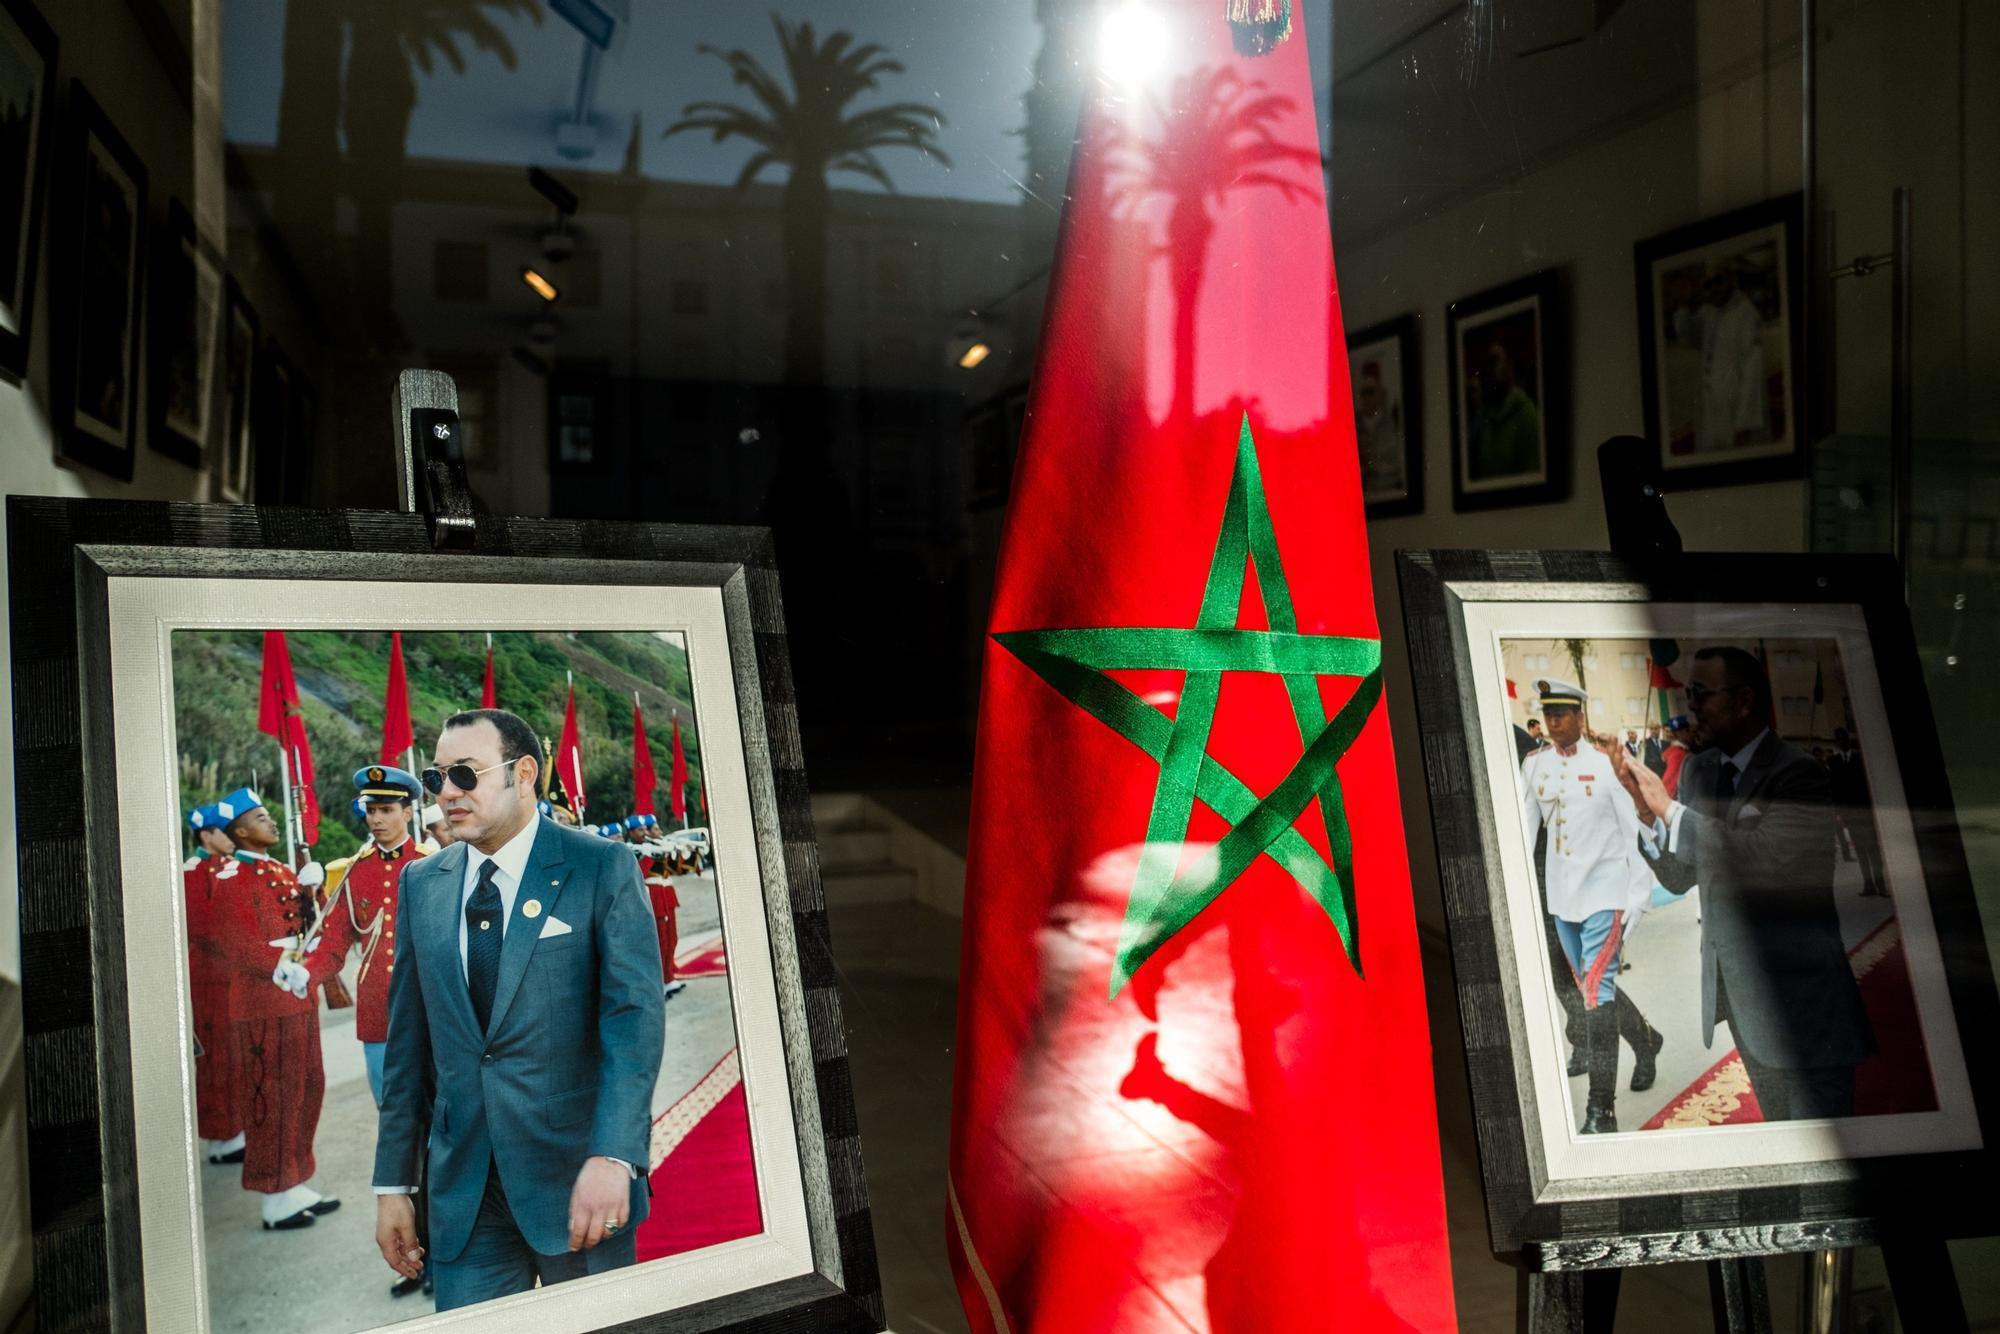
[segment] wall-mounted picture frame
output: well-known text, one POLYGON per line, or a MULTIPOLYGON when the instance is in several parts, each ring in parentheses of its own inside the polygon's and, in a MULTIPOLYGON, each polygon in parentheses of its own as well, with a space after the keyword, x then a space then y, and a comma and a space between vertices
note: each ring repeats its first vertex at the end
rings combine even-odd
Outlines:
POLYGON ((261 332, 259 319, 240 286, 232 276, 227 280, 220 354, 220 391, 223 401, 217 415, 222 437, 213 476, 218 496, 225 501, 246 502, 253 496, 256 455, 254 444, 257 425, 255 398, 261 332))
POLYGON ((61 457, 126 481, 132 477, 140 420, 142 348, 141 323, 148 213, 146 168, 79 79, 72 81, 69 96, 64 196, 67 222, 62 234, 67 251, 52 290, 53 424, 61 457))
POLYGON ((1691 1253, 1760 1253, 1982 1231, 2000 1121, 2000 1083, 1985 1041, 2000 1011, 1896 565, 1882 556, 1697 556, 1648 578, 1607 554, 1432 551, 1398 553, 1420 730, 1472 1087, 1493 1248, 1538 1269, 1633 1263, 1691 1253))
POLYGON ((1423 510, 1423 447, 1420 355, 1415 314, 1410 314, 1352 333, 1346 342, 1365 515, 1370 519, 1419 513, 1423 510))
POLYGON ((189 467, 201 467, 211 442, 220 440, 216 409, 226 295, 223 268, 213 247, 198 236, 192 215, 177 197, 169 200, 167 221, 156 240, 149 299, 152 347, 148 362, 151 369, 149 447, 189 467))
MULTIPOLYGON (((272 1266, 337 1267, 344 1299, 289 1314, 316 1329, 881 1330, 883 1313, 850 1078, 798 743, 771 541, 763 530, 482 518, 473 552, 438 554, 416 515, 10 497, 6 511, 17 770, 28 793, 17 820, 37 1328, 233 1328, 269 1307, 272 1266), (327 1030, 323 1080, 289 1078, 304 1052, 262 1008, 232 1023, 266 1027, 235 1042, 241 1161, 214 1161, 203 1128, 203 1061, 191 948, 229 936, 318 973, 313 941, 256 940, 260 926, 315 899, 315 923, 376 910, 351 863, 319 891, 249 847, 279 837, 259 813, 303 838, 312 744, 327 775, 342 733, 326 711, 364 662, 380 665, 396 628, 417 714, 481 703, 482 630, 501 640, 496 704, 539 730, 564 715, 564 672, 542 662, 554 644, 623 664, 613 703, 630 711, 629 676, 669 644, 680 663, 646 699, 689 697, 684 737, 699 762, 708 829, 698 859, 669 847, 659 855, 684 878, 683 913, 708 905, 716 938, 690 959, 666 1051, 649 872, 625 844, 523 805, 532 851, 505 918, 492 1014, 480 1042, 452 1026, 459 1005, 475 1006, 448 911, 426 920, 413 892, 398 896, 381 1108, 365 1102, 357 1028, 271 980, 241 968, 244 994, 285 1003, 327 1030), (566 1140, 562 1173, 609 1153, 648 1173, 653 1208, 631 1182, 634 1258, 570 1280, 516 1283, 432 1316, 480 1182, 451 1184, 452 1165, 505 1083, 530 1094, 536 1153, 566 1140), (374 1191, 427 1142, 435 1294, 390 1297, 391 1272, 374 1246, 374 1191), (205 909, 186 876, 189 782, 203 794, 225 781, 183 747, 183 730, 241 743, 228 779, 269 751, 255 786, 207 803, 238 846, 216 855, 205 909), (605 1123, 626 1154, 596 1141, 610 1080, 568 1067, 603 1055, 614 1026, 619 1051, 676 1068, 692 1097, 653 1098, 650 1128, 605 1123), (686 1241, 685 1229, 712 1221, 713 1177, 662 1184, 660 1176, 731 1106, 721 1164, 755 1190, 732 1232, 686 1241), (276 1174, 304 1172, 319 1200, 270 1229, 268 1182, 249 1182, 253 1159, 276 1174), (331 1111, 301 1140, 290 1112, 292 1101, 342 1091, 365 1113, 343 1140, 331 1111), (229 682, 279 700, 264 738, 254 709, 212 707, 229 682), (734 1051, 707 1069, 680 1044, 698 1030, 734 1051), (555 1016, 624 997, 594 1028, 555 1016), (411 1031, 430 1033, 429 1054, 410 1060, 411 1031), (78 1061, 90 1072, 89 1098, 76 1097, 78 1061), (428 1108, 428 1130, 397 1112, 428 1108), (536 1034, 569 1032, 555 1053, 536 1034)), ((479 788, 520 783, 537 747, 485 774, 460 775, 438 740, 463 735, 449 724, 415 743, 455 832, 479 788)), ((400 777, 377 761, 372 725, 354 782, 358 800, 400 777)), ((492 1150, 506 1192, 542 1168, 504 1144, 492 1150)), ((472 874, 461 842, 430 855, 448 885, 472 874)), ((596 784, 560 799, 614 817, 621 797, 596 784)), ((551 768, 571 790, 566 736, 551 768)), ((329 802, 314 817, 323 825, 347 816, 329 802)), ((506 1208, 536 1213, 524 1190, 506 1208)))
POLYGON ((17 380, 26 372, 51 144, 52 98, 58 49, 57 38, 29 0, 0 0, 0 181, 4 181, 5 212, 0 212, 0 374, 17 380))
POLYGON ((1455 301, 1447 307, 1447 355, 1451 412, 1454 510, 1459 512, 1558 501, 1569 494, 1570 444, 1568 337, 1559 270, 1548 269, 1455 301))
POLYGON ((1646 435, 1657 447, 1662 478, 1672 490, 1797 476, 1806 395, 1799 371, 1804 352, 1804 328, 1794 316, 1803 278, 1803 196, 1793 193, 1643 240, 1634 245, 1646 435))

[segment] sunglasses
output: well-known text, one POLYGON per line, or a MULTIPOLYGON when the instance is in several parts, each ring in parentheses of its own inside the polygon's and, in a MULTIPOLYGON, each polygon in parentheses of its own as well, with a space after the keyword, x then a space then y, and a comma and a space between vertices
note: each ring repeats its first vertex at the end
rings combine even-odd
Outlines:
POLYGON ((504 760, 494 765, 477 769, 463 762, 450 765, 442 769, 435 767, 425 769, 419 776, 424 788, 433 795, 440 794, 448 780, 450 784, 461 791, 469 792, 476 789, 479 775, 510 765, 513 761, 504 760))

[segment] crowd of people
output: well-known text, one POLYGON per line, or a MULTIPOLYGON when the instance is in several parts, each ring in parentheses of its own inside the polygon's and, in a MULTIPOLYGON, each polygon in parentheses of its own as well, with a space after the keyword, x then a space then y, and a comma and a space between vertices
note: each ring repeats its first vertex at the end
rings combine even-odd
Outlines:
POLYGON ((1756 654, 1720 644, 1697 651, 1689 674, 1686 715, 1618 736, 1589 731, 1587 692, 1571 681, 1537 680, 1541 718, 1516 727, 1523 826, 1538 868, 1548 949, 1571 1048, 1568 1075, 1588 1078, 1581 1132, 1613 1133, 1621 1042, 1635 1053, 1630 1090, 1650 1088, 1666 1037, 1621 989, 1625 942, 1660 896, 1699 895, 1700 1019, 1704 1047, 1726 1021, 1765 1121, 1853 1115, 1855 1069, 1874 1043, 1844 942, 1833 887, 1836 854, 1861 864, 1864 895, 1887 895, 1865 767, 1851 733, 1837 728, 1832 753, 1811 754, 1775 733, 1769 676, 1756 654))
MULTIPOLYGON (((322 864, 301 848, 297 867, 275 852, 286 841, 270 805, 243 786, 186 813, 195 850, 183 866, 195 1056, 197 1134, 209 1164, 240 1164, 242 1189, 259 1195, 264 1230, 307 1229, 342 1203, 314 1189, 314 1141, 326 1087, 320 1010, 350 1007, 379 1121, 376 1193, 384 1217, 406 1193, 415 1247, 383 1245, 398 1296, 437 1288, 439 1310, 572 1275, 544 1253, 552 1231, 566 1233, 598 1156, 611 1152, 611 1187, 596 1191, 598 1212, 564 1254, 589 1252, 587 1273, 632 1258, 630 1224, 643 1217, 652 1090, 660 1064, 662 1006, 687 984, 674 976, 679 900, 671 877, 703 870, 706 844, 665 836, 650 813, 585 829, 532 730, 514 715, 488 708, 453 716, 440 739, 436 766, 419 775, 386 763, 355 770, 353 807, 369 835, 355 855, 322 864), (432 1188, 447 1139, 469 1128, 444 1121, 447 1089, 464 1068, 489 1072, 505 1052, 537 1091, 561 1073, 587 1095, 568 1128, 534 1160, 489 1141, 474 1180, 450 1200, 432 1188), (516 1039, 501 1019, 562 1004, 557 991, 605 1015, 604 1025, 548 1045, 559 1026, 539 1017, 538 1037, 516 1039), (418 928, 457 936, 458 976, 414 983, 423 952, 408 941, 418 928), (488 1009, 473 1031, 446 1030, 435 1008, 453 990, 488 1009), (493 1238, 529 1247, 529 1279, 492 1277, 493 1238), (499 951, 510 934, 531 938, 537 999, 510 1006, 529 952, 499 951), (411 896, 455 873, 466 883, 459 902, 430 913, 411 896), (552 1206, 536 1177, 576 1174, 552 1206), (442 1220, 457 1243, 447 1255, 427 1240, 442 1220), (614 1021, 631 1031, 618 1052, 601 1050, 614 1021), (506 907, 473 921, 496 883, 506 907), (476 1049, 447 1060, 445 1036, 476 1049), (356 958, 353 992, 342 980, 356 958), (583 951, 556 936, 589 941, 583 951)), ((517 1107, 487 1102, 478 1132, 491 1137, 517 1107)))

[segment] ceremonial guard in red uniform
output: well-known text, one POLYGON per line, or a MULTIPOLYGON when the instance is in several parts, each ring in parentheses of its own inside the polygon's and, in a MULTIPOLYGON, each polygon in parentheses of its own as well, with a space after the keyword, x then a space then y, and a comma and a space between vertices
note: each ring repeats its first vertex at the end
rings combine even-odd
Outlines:
POLYGON ((338 955, 313 949, 314 891, 324 876, 316 863, 298 873, 267 854, 281 839, 275 823, 257 795, 245 787, 215 803, 237 852, 213 876, 209 945, 228 977, 238 1107, 245 1139, 242 1185, 262 1195, 263 1226, 270 1231, 305 1227, 340 1206, 337 1199, 322 1196, 305 1184, 315 1171, 313 1144, 326 1085, 320 1047, 318 988, 339 969, 338 955))
POLYGON ((669 864, 667 850, 656 842, 657 817, 635 814, 627 817, 625 827, 627 840, 640 846, 639 867, 648 892, 652 913, 658 932, 664 994, 668 998, 685 988, 686 983, 675 978, 675 954, 678 939, 677 916, 679 902, 677 893, 668 874, 669 864))
POLYGON ((183 864, 184 895, 189 945, 190 996, 197 1055, 195 1064, 197 1131, 210 1162, 220 1164, 242 1162, 244 1142, 237 1107, 232 1055, 228 976, 205 943, 213 931, 211 906, 214 874, 228 863, 235 849, 225 833, 217 807, 210 803, 189 812, 187 820, 200 851, 183 864))

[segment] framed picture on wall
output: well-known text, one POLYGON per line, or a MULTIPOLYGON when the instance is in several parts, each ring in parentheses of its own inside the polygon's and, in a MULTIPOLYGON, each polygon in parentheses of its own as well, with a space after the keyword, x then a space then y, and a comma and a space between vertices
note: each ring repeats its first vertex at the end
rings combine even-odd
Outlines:
POLYGON ((884 1319, 844 1032, 798 748, 772 540, 760 529, 479 518, 478 552, 438 552, 416 514, 9 497, 5 523, 18 772, 64 799, 24 802, 19 823, 26 1093, 38 1329, 260 1329, 280 1293, 294 1334, 393 1329, 879 1331, 884 1319), (661 740, 671 712, 706 806, 701 863, 669 839, 629 839, 588 827, 619 814, 635 697, 661 740), (407 660, 414 759, 380 760, 381 700, 407 660), (423 1233, 434 1282, 426 1289, 411 1246, 393 1271, 375 1242, 378 1209, 423 1233), (517 869, 461 900, 496 832, 513 841, 517 869), (520 1231, 497 1266, 472 1231, 491 1201, 520 1231), (417 1186, 427 1218, 377 1204, 376 1187, 417 1186), (591 1199, 588 1231, 570 1244, 574 1198, 591 1199), (494 662, 495 712, 482 710, 486 663, 494 662))
POLYGON ((25 373, 49 154, 51 97, 58 46, 54 33, 28 0, 0 0, 0 199, 7 201, 0 211, 0 373, 17 378, 25 373))
POLYGON ((1805 331, 1794 315, 1803 275, 1803 197, 1794 193, 1644 240, 1635 245, 1643 393, 1648 438, 1655 442, 1664 479, 1670 488, 1698 487, 1796 476, 1799 468, 1805 390, 1798 374, 1805 331))
POLYGON ((68 206, 64 238, 68 251, 53 292, 53 423, 62 457, 127 481, 132 477, 139 418, 141 347, 140 331, 147 209, 147 173, 142 163, 79 80, 71 83, 65 194, 68 206))
POLYGON ((224 276, 213 250, 198 237, 192 217, 178 198, 170 200, 167 224, 158 239, 151 286, 152 351, 148 361, 152 370, 150 447, 192 468, 201 466, 214 426, 224 300, 224 276))
POLYGON ((1605 1264, 1616 1242, 1626 1264, 1666 1258, 1695 1231, 1705 1254, 1846 1246, 1852 1236, 1984 1234, 2000 1126, 2000 1070, 1986 1041, 2000 1008, 1896 563, 1877 556, 1698 556, 1650 580, 1611 556, 1586 552, 1398 552, 1418 717, 1469 1062, 1493 1247, 1542 1269, 1605 1264))
POLYGON ((1569 416, 1566 329, 1561 310, 1559 272, 1552 268, 1454 302, 1447 308, 1447 358, 1450 375, 1454 511, 1466 511, 1562 500, 1569 490, 1569 416))
POLYGON ((1415 315, 1406 315, 1349 335, 1347 348, 1363 496, 1367 517, 1375 518, 1423 511, 1423 477, 1420 376, 1415 315))
POLYGON ((260 333, 259 320, 238 283, 232 278, 226 282, 225 300, 226 308, 221 342, 220 391, 223 400, 217 414, 222 437, 214 470, 216 491, 223 500, 242 502, 251 498, 255 467, 254 438, 255 433, 254 396, 260 333))

